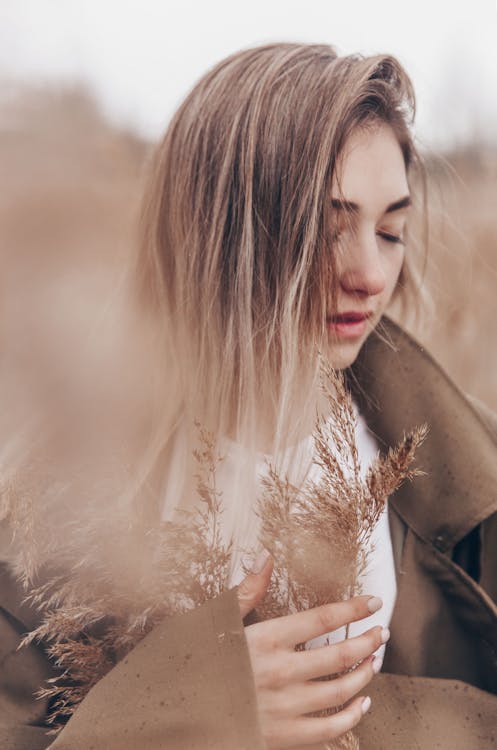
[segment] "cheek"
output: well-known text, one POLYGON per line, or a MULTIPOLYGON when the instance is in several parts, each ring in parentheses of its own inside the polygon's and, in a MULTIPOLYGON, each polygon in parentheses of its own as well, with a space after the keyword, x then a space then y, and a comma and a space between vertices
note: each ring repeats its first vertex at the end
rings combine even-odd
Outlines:
POLYGON ((397 287, 404 261, 405 254, 403 248, 402 251, 388 258, 385 264, 384 269, 385 277, 386 281, 384 293, 384 305, 387 306, 397 287))

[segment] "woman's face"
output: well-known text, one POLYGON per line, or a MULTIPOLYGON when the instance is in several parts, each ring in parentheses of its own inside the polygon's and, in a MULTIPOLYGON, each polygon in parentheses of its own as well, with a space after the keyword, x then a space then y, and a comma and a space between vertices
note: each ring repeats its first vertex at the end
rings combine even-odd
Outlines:
POLYGON ((332 185, 332 231, 335 237, 338 281, 338 289, 336 301, 337 315, 330 310, 327 320, 328 342, 328 354, 331 364, 338 369, 346 368, 354 362, 364 341, 376 325, 389 303, 396 286, 404 259, 404 244, 406 224, 410 201, 403 155, 393 130, 385 123, 372 130, 359 130, 353 133, 345 145, 341 161, 332 185), (340 182, 343 195, 340 203, 337 178, 340 182))

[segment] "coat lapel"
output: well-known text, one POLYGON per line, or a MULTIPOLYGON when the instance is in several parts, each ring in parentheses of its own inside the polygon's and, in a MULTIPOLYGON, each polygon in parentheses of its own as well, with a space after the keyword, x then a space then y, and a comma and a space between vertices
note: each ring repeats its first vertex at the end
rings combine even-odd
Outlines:
POLYGON ((351 371, 351 386, 368 423, 382 446, 390 446, 397 442, 405 430, 427 422, 429 429, 428 438, 418 451, 417 465, 426 473, 411 483, 405 483, 392 499, 392 505, 403 520, 417 535, 443 552, 450 549, 476 526, 497 511, 497 484, 496 439, 476 410, 438 365, 417 342, 390 320, 384 317, 380 326, 368 339, 351 371))
POLYGON ((392 636, 385 655, 384 670, 399 674, 458 679, 497 693, 497 604, 490 597, 487 579, 495 579, 495 569, 490 570, 492 558, 487 549, 489 541, 495 546, 495 525, 497 502, 496 438, 486 421, 423 349, 394 323, 385 318, 379 330, 369 338, 350 374, 351 387, 367 422, 384 448, 395 444, 406 430, 427 422, 429 428, 428 438, 417 452, 417 466, 425 471, 425 475, 403 485, 389 500, 391 528, 397 573, 398 593, 391 623, 392 636), (466 561, 476 562, 475 581, 457 561, 462 548, 467 551, 466 561), (477 546, 471 549, 476 534, 477 546))

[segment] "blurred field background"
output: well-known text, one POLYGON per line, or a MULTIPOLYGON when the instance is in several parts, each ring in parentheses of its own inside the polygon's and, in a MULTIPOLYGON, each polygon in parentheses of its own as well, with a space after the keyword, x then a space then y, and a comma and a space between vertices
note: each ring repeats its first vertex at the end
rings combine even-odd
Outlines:
MULTIPOLYGON (((31 381, 34 389, 40 381, 40 368, 64 369, 64 351, 71 357, 78 340, 98 337, 100 320, 112 303, 130 252, 136 241, 136 223, 145 167, 152 143, 107 123, 85 88, 46 89, 14 88, 5 90, 0 107, 0 165, 3 186, 0 195, 0 220, 2 273, 0 279, 0 340, 3 360, 14 378, 16 372, 31 381)), ((450 151, 426 155, 430 179, 430 213, 431 237, 425 283, 433 301, 418 321, 409 323, 412 330, 448 371, 459 386, 497 410, 495 379, 497 364, 497 146, 468 142, 450 151)))

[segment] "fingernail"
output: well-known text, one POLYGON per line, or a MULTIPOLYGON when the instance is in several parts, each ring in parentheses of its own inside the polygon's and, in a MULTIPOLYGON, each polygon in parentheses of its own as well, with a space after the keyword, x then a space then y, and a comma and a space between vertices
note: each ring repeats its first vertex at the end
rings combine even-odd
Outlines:
POLYGON ((390 636, 390 632, 388 628, 383 628, 380 635, 381 641, 382 644, 386 643, 389 640, 390 636))
POLYGON ((365 714, 369 709, 371 705, 371 698, 367 695, 363 700, 361 706, 362 714, 365 714))
POLYGON ((367 606, 369 613, 373 613, 377 611, 381 608, 383 604, 382 600, 378 597, 371 597, 368 601, 367 606))
POLYGON ((381 669, 383 663, 383 659, 381 657, 377 656, 373 660, 372 664, 372 668, 374 673, 377 674, 381 669))
POLYGON ((270 554, 267 549, 262 549, 258 554, 252 562, 250 566, 250 573, 256 575, 261 573, 264 568, 269 560, 270 554))

